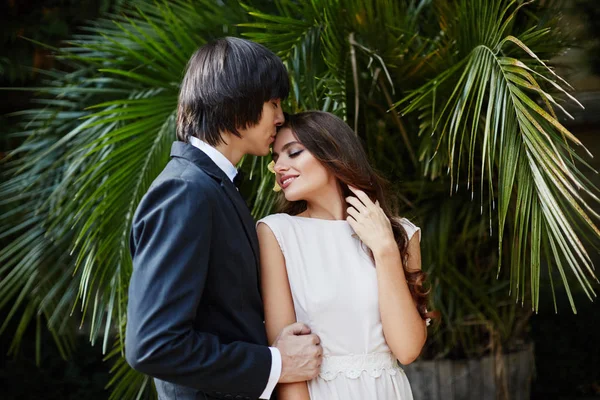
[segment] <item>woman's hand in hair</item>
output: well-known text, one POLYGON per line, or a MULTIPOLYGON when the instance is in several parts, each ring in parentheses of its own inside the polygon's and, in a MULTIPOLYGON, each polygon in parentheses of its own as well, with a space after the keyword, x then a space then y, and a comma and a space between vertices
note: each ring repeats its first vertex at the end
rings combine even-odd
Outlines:
POLYGON ((390 221, 380 206, 378 201, 373 202, 365 192, 349 185, 349 189, 356 195, 347 197, 346 200, 350 205, 347 210, 347 220, 358 236, 371 250, 374 254, 382 251, 397 250, 397 246, 390 221))

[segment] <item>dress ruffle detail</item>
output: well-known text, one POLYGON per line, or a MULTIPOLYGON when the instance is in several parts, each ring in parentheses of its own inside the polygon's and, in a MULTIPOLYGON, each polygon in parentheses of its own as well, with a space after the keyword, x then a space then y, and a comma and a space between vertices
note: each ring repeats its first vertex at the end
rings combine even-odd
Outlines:
POLYGON ((324 355, 319 377, 327 381, 335 380, 339 375, 352 379, 358 379, 364 371, 370 376, 374 378, 379 378, 385 373, 393 376, 402 371, 397 361, 391 353, 372 353, 368 354, 336 356, 324 355))

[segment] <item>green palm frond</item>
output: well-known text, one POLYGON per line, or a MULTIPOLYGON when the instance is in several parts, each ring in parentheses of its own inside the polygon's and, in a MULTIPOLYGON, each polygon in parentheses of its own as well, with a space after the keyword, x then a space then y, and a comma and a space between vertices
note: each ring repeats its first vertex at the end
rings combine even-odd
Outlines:
POLYGON ((488 188, 488 211, 490 219, 498 201, 498 237, 501 256, 506 221, 511 211, 516 219, 511 254, 511 288, 523 301, 528 279, 533 308, 537 311, 539 304, 539 282, 541 270, 542 246, 549 246, 568 293, 571 306, 575 309, 563 265, 568 265, 588 297, 593 300, 595 293, 589 279, 596 279, 590 257, 575 231, 574 221, 578 220, 584 226, 575 226, 581 231, 587 230, 597 240, 600 232, 588 215, 598 216, 579 193, 585 193, 598 202, 593 189, 582 178, 573 160, 577 155, 571 146, 584 147, 558 120, 553 108, 564 110, 552 92, 576 101, 562 86, 566 84, 525 44, 527 40, 541 40, 548 30, 526 31, 520 39, 506 32, 521 5, 499 1, 477 5, 463 1, 456 6, 457 21, 487 21, 484 25, 456 24, 456 36, 463 39, 457 53, 465 53, 465 57, 396 104, 400 106, 410 102, 402 111, 407 113, 417 110, 421 111, 421 134, 434 136, 436 140, 426 139, 427 147, 420 155, 427 164, 439 156, 444 162, 429 166, 431 177, 439 176, 443 167, 448 165, 452 191, 457 191, 462 183, 475 195, 475 185, 479 182, 482 213, 485 181, 488 188), (522 59, 514 58, 520 50, 522 59), (467 174, 461 181, 461 173, 467 174), (440 92, 451 95, 440 96, 440 92))
POLYGON ((118 333, 118 339, 115 343, 110 353, 108 353, 104 360, 107 361, 114 361, 111 369, 112 379, 107 383, 107 388, 113 388, 108 400, 134 399, 137 400, 141 399, 154 400, 158 398, 154 389, 154 385, 151 377, 142 374, 132 369, 127 363, 124 357, 123 337, 118 333))

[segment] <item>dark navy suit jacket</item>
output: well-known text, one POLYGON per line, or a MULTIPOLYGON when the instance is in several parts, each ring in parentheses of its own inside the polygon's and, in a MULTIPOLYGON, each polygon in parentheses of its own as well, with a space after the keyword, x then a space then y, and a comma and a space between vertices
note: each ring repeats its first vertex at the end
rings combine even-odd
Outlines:
POLYGON ((154 378, 160 399, 257 399, 266 387, 271 367, 271 354, 267 344, 259 282, 259 264, 258 241, 254 221, 244 200, 224 172, 201 150, 182 142, 174 142, 170 161, 141 200, 133 220, 130 247, 133 264, 133 273, 130 280, 126 336, 126 359, 133 368, 154 378))

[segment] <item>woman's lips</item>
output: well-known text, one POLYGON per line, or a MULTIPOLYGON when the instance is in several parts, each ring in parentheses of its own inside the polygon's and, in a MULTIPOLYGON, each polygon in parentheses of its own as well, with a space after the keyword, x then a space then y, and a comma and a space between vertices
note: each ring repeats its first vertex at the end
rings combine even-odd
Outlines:
POLYGON ((298 178, 298 176, 286 176, 281 179, 280 186, 283 189, 287 188, 294 180, 298 178))

